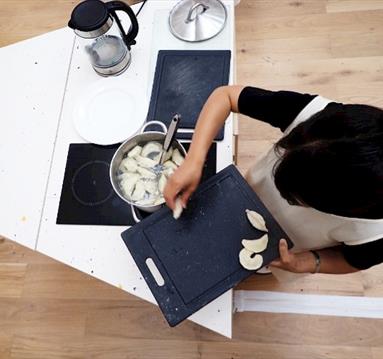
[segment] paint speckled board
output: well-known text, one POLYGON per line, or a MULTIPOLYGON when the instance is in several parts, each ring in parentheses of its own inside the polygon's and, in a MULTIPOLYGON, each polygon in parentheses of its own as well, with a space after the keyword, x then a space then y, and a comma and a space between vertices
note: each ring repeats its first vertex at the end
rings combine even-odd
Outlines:
POLYGON ((265 219, 269 233, 269 243, 267 249, 263 252, 264 264, 267 264, 278 256, 278 243, 281 238, 287 238, 290 248, 293 244, 235 167, 230 165, 202 184, 193 196, 179 220, 173 220, 171 211, 165 207, 139 223, 122 233, 122 237, 153 294, 170 326, 174 326, 252 274, 240 265, 238 255, 242 247, 241 242, 243 238, 251 239, 260 238, 264 233, 254 228, 248 221, 245 210, 252 209, 262 214, 265 219))

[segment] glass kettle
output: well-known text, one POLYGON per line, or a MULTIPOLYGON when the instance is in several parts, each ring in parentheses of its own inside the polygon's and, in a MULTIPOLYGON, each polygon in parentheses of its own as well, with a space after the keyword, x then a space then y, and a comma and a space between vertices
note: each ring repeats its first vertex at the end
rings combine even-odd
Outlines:
POLYGON ((96 72, 102 76, 108 76, 119 75, 127 69, 131 61, 130 47, 136 43, 135 39, 138 32, 138 23, 135 15, 131 8, 125 3, 121 1, 113 1, 105 3, 99 0, 85 0, 76 6, 72 12, 68 25, 81 38, 85 50, 89 56, 91 64, 96 72), (116 11, 122 11, 126 13, 130 20, 130 27, 128 31, 125 31, 117 14, 116 11))

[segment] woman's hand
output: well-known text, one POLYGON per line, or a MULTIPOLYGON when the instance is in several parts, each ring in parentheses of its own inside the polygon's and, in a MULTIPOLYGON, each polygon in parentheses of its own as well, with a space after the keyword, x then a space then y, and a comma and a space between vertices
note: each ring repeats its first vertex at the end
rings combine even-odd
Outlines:
POLYGON ((184 162, 169 179, 164 191, 164 197, 168 206, 173 210, 175 206, 175 199, 180 195, 183 207, 186 207, 187 201, 198 185, 201 177, 203 165, 209 149, 215 136, 224 123, 231 111, 238 112, 238 103, 239 95, 245 86, 223 86, 215 89, 211 94, 201 110, 193 135, 191 144, 188 153, 184 162))
POLYGON ((313 273, 316 268, 316 261, 314 255, 310 252, 292 253, 294 252, 289 251, 286 239, 281 239, 279 243, 279 248, 280 258, 271 262, 269 266, 280 268, 291 272, 298 273, 313 273))
POLYGON ((166 186, 164 190, 164 197, 169 208, 174 210, 176 197, 180 196, 183 208, 186 208, 187 202, 189 198, 195 190, 200 182, 202 171, 202 165, 198 164, 187 158, 182 164, 171 176, 168 180, 166 186))
MULTIPOLYGON (((309 251, 294 253, 288 250, 288 248, 286 240, 282 239, 279 244, 280 258, 270 263, 270 266, 279 268, 296 273, 314 273, 316 270, 316 259, 313 253, 309 251)), ((343 255, 341 246, 336 246, 315 251, 320 255, 320 268, 319 273, 338 274, 344 274, 357 272, 359 270, 351 266, 345 259, 343 255)))

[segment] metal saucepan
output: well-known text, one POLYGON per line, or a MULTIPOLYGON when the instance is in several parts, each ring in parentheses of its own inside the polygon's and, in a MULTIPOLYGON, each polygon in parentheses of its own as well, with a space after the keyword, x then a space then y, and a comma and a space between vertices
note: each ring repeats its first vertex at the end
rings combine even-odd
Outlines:
MULTIPOLYGON (((156 141, 163 143, 166 136, 167 130, 166 126, 162 122, 156 121, 151 121, 144 124, 144 125, 141 129, 139 134, 133 136, 122 143, 113 156, 110 167, 110 178, 113 189, 121 199, 132 206, 133 217, 137 223, 139 220, 134 210, 134 206, 141 210, 151 213, 161 208, 163 204, 157 205, 137 205, 132 201, 128 200, 124 195, 119 185, 118 177, 120 164, 126 153, 132 149, 137 145, 144 145, 148 142, 152 141, 156 141), (163 132, 153 131, 144 132, 147 127, 154 124, 160 126, 163 132)), ((173 149, 177 148, 183 156, 186 156, 186 150, 178 140, 174 140, 172 145, 173 149)))

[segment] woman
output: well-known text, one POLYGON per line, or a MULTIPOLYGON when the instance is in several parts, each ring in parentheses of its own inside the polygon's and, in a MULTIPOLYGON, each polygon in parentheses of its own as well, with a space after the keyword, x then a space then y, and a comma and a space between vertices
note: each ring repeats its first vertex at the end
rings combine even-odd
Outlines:
POLYGON ((181 196, 182 203, 185 207, 190 196, 197 187, 200 180, 204 160, 212 141, 231 111, 240 113, 261 120, 281 129, 285 134, 277 143, 247 174, 247 180, 295 245, 294 253, 288 250, 286 241, 281 240, 279 245, 280 259, 272 262, 271 266, 297 273, 326 273, 341 274, 355 272, 383 262, 383 111, 367 105, 348 105, 332 102, 322 97, 286 91, 274 92, 252 87, 226 86, 217 89, 213 92, 202 109, 188 154, 184 162, 169 180, 164 193, 168 206, 174 209, 176 196, 181 196))

